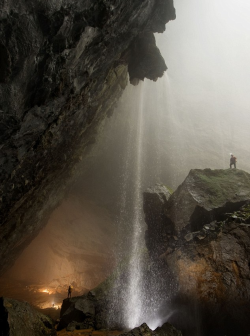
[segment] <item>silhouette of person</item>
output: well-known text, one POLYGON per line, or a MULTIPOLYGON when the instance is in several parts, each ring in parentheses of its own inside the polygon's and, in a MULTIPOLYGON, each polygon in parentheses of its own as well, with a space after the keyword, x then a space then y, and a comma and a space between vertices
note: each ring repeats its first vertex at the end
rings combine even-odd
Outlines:
POLYGON ((68 288, 68 298, 71 298, 72 289, 70 285, 68 288))
POLYGON ((233 165, 236 170, 236 158, 231 152, 230 163, 230 167, 231 169, 233 165))

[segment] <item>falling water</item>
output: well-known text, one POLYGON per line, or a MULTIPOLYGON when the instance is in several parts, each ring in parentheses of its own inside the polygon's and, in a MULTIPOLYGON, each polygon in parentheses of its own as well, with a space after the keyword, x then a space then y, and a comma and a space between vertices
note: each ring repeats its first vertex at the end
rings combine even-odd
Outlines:
POLYGON ((138 118, 135 145, 136 150, 135 165, 135 180, 133 196, 133 201, 132 232, 132 239, 130 260, 128 293, 127 304, 127 319, 129 329, 139 325, 140 321, 142 306, 142 298, 143 296, 141 283, 142 279, 142 261, 141 259, 143 243, 142 236, 143 231, 142 226, 142 175, 143 135, 143 92, 141 89, 139 103, 138 118))

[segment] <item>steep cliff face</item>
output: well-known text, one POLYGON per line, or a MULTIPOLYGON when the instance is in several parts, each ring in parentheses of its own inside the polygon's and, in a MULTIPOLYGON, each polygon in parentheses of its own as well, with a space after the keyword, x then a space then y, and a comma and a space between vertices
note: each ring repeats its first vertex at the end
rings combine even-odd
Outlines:
POLYGON ((0 91, 1 101, 0 128, 1 154, 0 158, 1 188, 0 193, 1 207, 0 268, 4 269, 12 263, 19 252, 31 241, 47 220, 49 214, 62 198, 69 179, 75 173, 76 165, 84 156, 93 142, 101 120, 111 113, 127 82, 127 68, 129 72, 131 82, 136 83, 143 78, 158 79, 167 68, 155 43, 153 32, 162 32, 167 22, 176 17, 172 0, 120 1, 55 1, 5 1, 1 0, 0 42, 0 91))
POLYGON ((171 196, 164 204, 159 194, 155 193, 156 205, 153 212, 149 192, 144 193, 144 205, 145 217, 148 227, 146 242, 150 253, 155 260, 160 260, 164 262, 163 271, 171 272, 177 284, 177 288, 173 293, 172 307, 176 312, 173 316, 173 321, 189 334, 195 333, 194 329, 199 330, 199 334, 204 335, 214 334, 219 335, 234 335, 238 333, 245 336, 250 327, 249 320, 250 304, 250 274, 249 263, 250 241, 250 213, 249 209, 250 197, 250 175, 242 171, 234 170, 192 170, 184 182, 171 196), (195 316, 198 310, 200 315, 195 316), (158 225, 161 217, 160 226, 158 225), (189 325, 184 324, 188 321, 189 325))

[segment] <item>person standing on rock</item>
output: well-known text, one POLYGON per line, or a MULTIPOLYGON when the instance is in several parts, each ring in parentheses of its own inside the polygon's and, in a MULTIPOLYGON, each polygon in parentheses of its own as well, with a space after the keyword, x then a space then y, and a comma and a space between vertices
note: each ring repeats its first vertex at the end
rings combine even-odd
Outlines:
POLYGON ((236 159, 237 159, 231 152, 230 163, 230 167, 231 169, 233 165, 236 170, 236 159))
POLYGON ((73 287, 69 286, 68 291, 68 298, 71 298, 72 288, 73 287))

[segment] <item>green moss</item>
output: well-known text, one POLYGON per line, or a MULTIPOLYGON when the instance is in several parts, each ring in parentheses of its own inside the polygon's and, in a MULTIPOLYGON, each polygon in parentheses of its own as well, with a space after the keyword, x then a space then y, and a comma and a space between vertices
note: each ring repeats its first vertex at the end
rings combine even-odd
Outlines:
POLYGON ((250 187, 250 181, 249 174, 245 173, 244 171, 232 169, 222 170, 216 170, 207 169, 203 170, 191 170, 190 175, 194 178, 194 182, 198 188, 204 191, 208 202, 215 207, 224 204, 228 199, 232 199, 238 192, 242 187, 238 184, 240 180, 243 184, 244 182, 244 187, 250 187))
POLYGON ((171 188, 165 185, 164 185, 167 190, 168 190, 171 195, 174 193, 174 190, 171 188))

